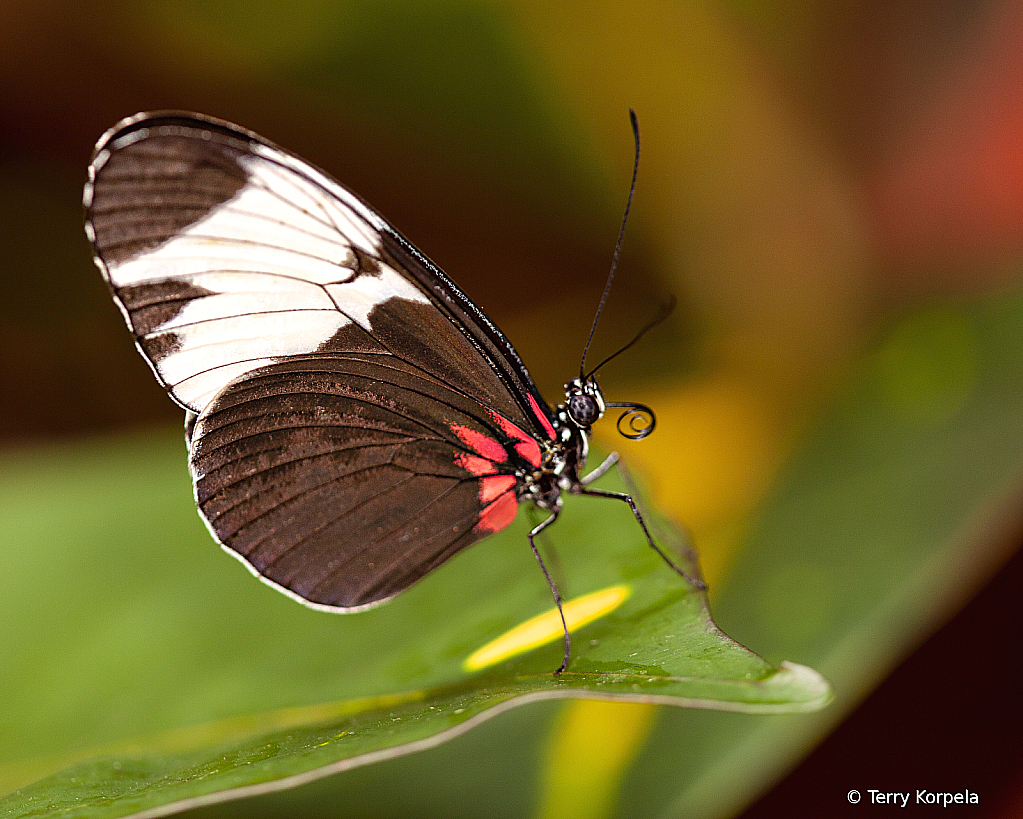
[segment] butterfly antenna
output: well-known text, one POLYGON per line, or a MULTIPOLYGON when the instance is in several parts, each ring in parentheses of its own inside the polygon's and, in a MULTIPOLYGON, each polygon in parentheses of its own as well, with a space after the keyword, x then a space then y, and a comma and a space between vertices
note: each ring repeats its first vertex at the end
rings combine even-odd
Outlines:
POLYGON ((594 318, 588 338, 584 348, 580 364, 580 378, 584 380, 585 364, 586 356, 594 335, 597 324, 608 296, 617 265, 625 229, 635 190, 638 173, 640 150, 640 136, 637 116, 634 109, 630 108, 629 113, 635 144, 635 152, 634 165, 631 184, 618 238, 615 249, 608 278, 594 318))
POLYGON ((661 309, 657 315, 645 326, 628 342, 616 351, 609 355, 585 375, 584 380, 588 380, 600 369, 609 362, 632 347, 648 332, 668 318, 674 310, 677 304, 677 300, 673 294, 669 300, 661 309))

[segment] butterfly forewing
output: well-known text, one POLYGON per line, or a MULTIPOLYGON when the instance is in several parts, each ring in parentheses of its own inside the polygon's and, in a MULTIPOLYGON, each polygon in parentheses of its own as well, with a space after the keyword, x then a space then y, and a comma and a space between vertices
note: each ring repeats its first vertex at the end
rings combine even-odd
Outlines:
POLYGON ((550 413, 508 341, 458 288, 368 206, 321 171, 247 131, 193 115, 151 115, 126 120, 98 144, 86 193, 89 232, 96 256, 144 356, 174 399, 198 416, 189 435, 197 504, 215 536, 273 583, 314 604, 346 608, 368 605, 394 595, 463 547, 510 523, 517 507, 516 472, 540 466, 541 441, 555 438, 550 413))

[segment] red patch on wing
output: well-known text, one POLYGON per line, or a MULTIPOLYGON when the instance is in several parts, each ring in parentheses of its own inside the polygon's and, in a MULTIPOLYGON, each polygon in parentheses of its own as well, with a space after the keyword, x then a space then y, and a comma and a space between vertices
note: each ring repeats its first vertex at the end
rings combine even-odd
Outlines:
POLYGON ((492 475, 497 472, 497 465, 491 460, 467 453, 459 453, 454 460, 455 464, 461 467, 473 475, 477 476, 488 475, 492 475))
POLYGON ((541 463, 541 453, 539 445, 534 438, 522 430, 510 421, 494 411, 490 410, 489 414, 507 436, 516 441, 515 445, 516 453, 535 468, 539 468, 541 463))
POLYGON ((515 448, 519 455, 523 457, 526 461, 536 468, 539 468, 541 463, 541 454, 539 446, 536 441, 531 438, 527 441, 523 441, 516 444, 515 448))
POLYGON ((535 415, 540 421, 550 440, 554 441, 557 437, 555 431, 546 414, 542 412, 536 401, 532 395, 527 393, 527 397, 530 403, 532 409, 535 415))
POLYGON ((509 420, 495 411, 488 409, 488 413, 494 421, 501 429, 504 434, 510 438, 518 440, 528 440, 529 436, 522 430, 509 420))
POLYGON ((478 522, 474 528, 477 533, 489 534, 499 531, 512 523, 516 517, 518 506, 518 502, 514 493, 507 491, 482 511, 478 522))
POLYGON ((508 454, 503 445, 494 438, 465 426, 451 423, 450 428, 463 443, 479 455, 495 463, 503 463, 507 461, 508 454))
POLYGON ((483 504, 487 504, 493 501, 501 495, 515 487, 516 481, 515 477, 508 475, 499 475, 495 476, 482 478, 479 482, 479 496, 480 500, 483 504))

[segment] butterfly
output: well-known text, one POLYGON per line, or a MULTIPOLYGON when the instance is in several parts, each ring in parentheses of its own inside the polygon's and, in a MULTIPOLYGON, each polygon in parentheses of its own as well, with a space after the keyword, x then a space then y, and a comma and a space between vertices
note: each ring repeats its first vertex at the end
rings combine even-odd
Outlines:
MULTIPOLYGON (((515 349, 490 319, 452 280, 361 199, 321 170, 248 130, 207 116, 177 112, 141 113, 118 123, 97 142, 85 187, 86 231, 95 259, 146 361, 171 398, 186 410, 186 435, 196 504, 214 539, 261 578, 309 607, 352 612, 385 602, 475 542, 508 526, 525 500, 548 514, 527 536, 561 612, 561 596, 536 547, 535 538, 559 517, 564 492, 617 499, 628 504, 653 548, 684 578, 703 587, 673 564, 655 543, 631 495, 589 486, 615 463, 616 455, 582 478, 591 426, 611 407, 625 408, 618 430, 632 438, 646 437, 656 420, 644 404, 606 403, 592 371, 567 382, 565 401, 553 408, 542 398, 515 349)), ((565 640, 564 671, 570 657, 570 635, 562 613, 565 640)))

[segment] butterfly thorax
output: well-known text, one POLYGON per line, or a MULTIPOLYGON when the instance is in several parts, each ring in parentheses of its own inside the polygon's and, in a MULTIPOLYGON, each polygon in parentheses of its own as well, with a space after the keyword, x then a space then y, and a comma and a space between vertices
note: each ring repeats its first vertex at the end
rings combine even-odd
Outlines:
POLYGON ((602 394, 594 379, 572 379, 565 387, 566 401, 558 405, 553 426, 558 439, 545 445, 540 468, 521 476, 519 497, 529 499, 540 508, 558 511, 562 504, 561 493, 571 491, 580 485, 579 472, 584 465, 588 454, 588 434, 593 423, 601 418, 606 408, 602 394))

